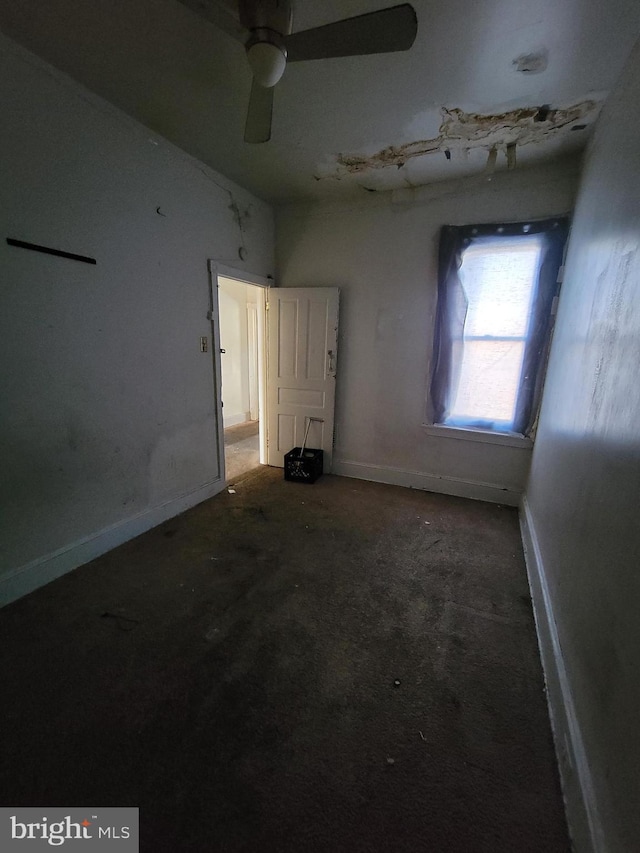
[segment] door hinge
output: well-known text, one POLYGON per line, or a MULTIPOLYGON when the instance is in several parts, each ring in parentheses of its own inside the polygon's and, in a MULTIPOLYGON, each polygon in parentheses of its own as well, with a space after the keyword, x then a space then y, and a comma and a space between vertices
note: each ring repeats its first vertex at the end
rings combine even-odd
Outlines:
POLYGON ((268 311, 270 307, 270 303, 267 301, 265 304, 265 310, 268 311))

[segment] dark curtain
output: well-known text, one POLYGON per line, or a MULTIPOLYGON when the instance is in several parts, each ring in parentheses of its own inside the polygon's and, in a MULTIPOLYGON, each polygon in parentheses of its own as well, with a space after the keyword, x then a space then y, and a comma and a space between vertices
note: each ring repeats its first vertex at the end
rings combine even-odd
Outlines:
POLYGON ((548 220, 546 229, 540 231, 543 241, 543 246, 538 274, 535 299, 524 356, 519 390, 514 421, 514 431, 528 436, 532 431, 538 411, 542 391, 548 346, 554 319, 552 312, 554 299, 559 292, 558 274, 563 261, 564 249, 568 235, 568 219, 548 220))
POLYGON ((528 332, 512 431, 528 436, 532 430, 540 400, 546 356, 553 320, 552 311, 553 301, 559 290, 558 275, 568 234, 569 222, 566 217, 528 222, 459 226, 442 226, 440 237, 438 272, 438 290, 430 398, 434 424, 445 423, 456 394, 460 373, 464 343, 464 328, 468 304, 459 275, 464 250, 480 239, 489 237, 495 240, 521 235, 539 235, 543 242, 528 332))
POLYGON ((463 335, 468 303, 458 273, 462 263, 462 253, 470 241, 464 236, 462 228, 454 226, 443 226, 441 230, 439 250, 437 303, 431 388, 431 398, 433 423, 443 423, 449 413, 451 402, 455 397, 460 375, 463 347, 463 335))

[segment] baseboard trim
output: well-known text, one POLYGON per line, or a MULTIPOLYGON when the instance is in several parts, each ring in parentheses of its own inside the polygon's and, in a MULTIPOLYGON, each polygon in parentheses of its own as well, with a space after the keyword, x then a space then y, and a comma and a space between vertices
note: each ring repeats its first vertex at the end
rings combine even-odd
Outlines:
POLYGON ((498 485, 452 477, 427 474, 388 466, 370 465, 344 460, 333 460, 332 473, 339 475, 393 485, 397 485, 439 493, 513 506, 518 506, 521 498, 521 492, 511 489, 503 488, 498 485))
POLYGON ((225 481, 218 478, 193 490, 117 523, 21 566, 0 578, 0 608, 65 574, 165 521, 214 496, 225 487, 225 481))
POLYGON ((227 417, 223 417, 223 428, 227 428, 248 422, 251 420, 251 412, 246 412, 244 413, 240 413, 235 415, 231 415, 227 417))
POLYGON ((566 670, 553 609, 553 605, 531 511, 526 496, 522 497, 520 517, 521 531, 538 640, 545 680, 547 700, 557 756, 570 836, 576 853, 606 853, 607 847, 597 804, 593 780, 566 670))

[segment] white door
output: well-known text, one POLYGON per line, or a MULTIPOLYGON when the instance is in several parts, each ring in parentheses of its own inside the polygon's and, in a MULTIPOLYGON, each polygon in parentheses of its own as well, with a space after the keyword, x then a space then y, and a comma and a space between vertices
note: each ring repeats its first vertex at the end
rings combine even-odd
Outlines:
POLYGON ((331 471, 333 443, 339 292, 338 288, 320 287, 316 288, 271 288, 268 297, 268 405, 267 464, 283 468, 285 452, 301 446, 308 426, 307 447, 324 449, 324 472, 331 471))

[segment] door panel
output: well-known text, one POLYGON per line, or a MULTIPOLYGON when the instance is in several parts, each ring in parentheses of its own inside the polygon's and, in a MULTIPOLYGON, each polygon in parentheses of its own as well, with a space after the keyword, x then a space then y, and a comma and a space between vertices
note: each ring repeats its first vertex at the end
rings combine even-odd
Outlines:
POLYGON ((324 472, 331 471, 334 417, 339 289, 335 288, 272 288, 269 293, 268 327, 269 332, 268 385, 268 464, 280 467, 284 464, 284 454, 296 446, 301 446, 309 424, 307 447, 324 449, 324 472))

